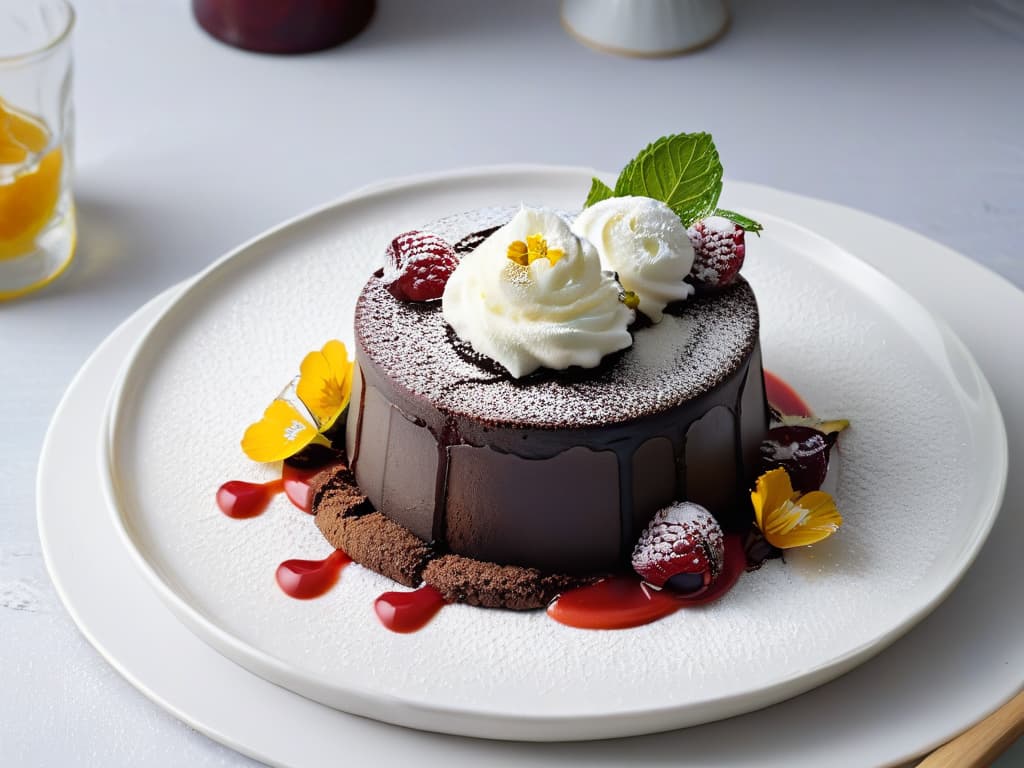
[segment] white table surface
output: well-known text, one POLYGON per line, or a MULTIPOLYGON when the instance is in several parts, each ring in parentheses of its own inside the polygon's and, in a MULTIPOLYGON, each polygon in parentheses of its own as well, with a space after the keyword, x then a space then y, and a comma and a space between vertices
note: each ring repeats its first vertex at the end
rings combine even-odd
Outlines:
MULTIPOLYGON (((100 341, 146 299, 195 272, 238 243, 305 209, 382 178, 472 165, 519 162, 587 165, 614 170, 650 139, 683 129, 713 132, 729 176, 844 203, 906 225, 977 260, 1021 288, 1024 264, 1019 245, 1024 206, 1024 9, 1008 0, 885 3, 733 2, 733 28, 719 44, 686 58, 646 61, 600 55, 571 41, 560 28, 554 1, 516 2, 382 0, 372 25, 356 40, 331 52, 289 59, 237 52, 210 39, 194 25, 186 0, 79 0, 76 37, 77 185, 81 238, 78 260, 66 276, 38 295, 0 307, 0 764, 7 766, 145 765, 236 766, 254 763, 186 727, 151 703, 114 672, 79 634, 48 581, 36 532, 33 478, 45 428, 70 378, 100 341)), ((998 765, 1024 765, 1024 743, 1018 743, 998 765)))

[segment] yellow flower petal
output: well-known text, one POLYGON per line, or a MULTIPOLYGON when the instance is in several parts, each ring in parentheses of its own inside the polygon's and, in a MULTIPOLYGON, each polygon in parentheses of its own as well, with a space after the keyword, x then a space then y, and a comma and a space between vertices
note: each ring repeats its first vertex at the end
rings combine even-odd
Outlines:
MULTIPOLYGON (((836 531, 842 523, 842 519, 830 495, 821 491, 814 491, 787 503, 778 513, 778 517, 786 519, 783 525, 784 531, 774 535, 765 534, 767 541, 780 548, 790 548, 809 545, 823 540, 836 531)), ((772 528, 775 524, 775 516, 769 516, 767 527, 772 528)))
POLYGON ((527 237, 528 255, 528 263, 531 263, 537 259, 547 257, 547 244, 546 240, 540 232, 527 237))
POLYGON ((300 367, 300 376, 296 389, 296 393, 317 421, 320 431, 325 431, 331 427, 348 404, 351 396, 353 369, 353 363, 349 361, 347 351, 343 343, 335 339, 326 343, 321 350, 309 353, 303 360, 300 367))
POLYGON ((297 453, 312 442, 318 437, 317 429, 291 404, 282 400, 275 400, 265 411, 263 418, 249 426, 244 435, 241 444, 243 450, 250 459, 259 462, 270 462, 282 460, 297 453))
POLYGON ((788 474, 784 468, 777 468, 759 476, 756 482, 755 490, 751 494, 751 498, 754 509, 755 518, 758 528, 764 531, 764 518, 767 513, 778 508, 794 496, 794 491, 788 474))
POLYGON ((784 469, 778 468, 762 475, 758 478, 755 490, 751 495, 756 524, 770 544, 781 549, 797 547, 817 543, 835 532, 842 523, 842 519, 831 496, 824 491, 815 491, 802 495, 793 491, 788 475, 784 469))
POLYGON ((525 266, 528 264, 528 247, 525 242, 517 240, 509 244, 507 251, 507 258, 516 263, 525 266))

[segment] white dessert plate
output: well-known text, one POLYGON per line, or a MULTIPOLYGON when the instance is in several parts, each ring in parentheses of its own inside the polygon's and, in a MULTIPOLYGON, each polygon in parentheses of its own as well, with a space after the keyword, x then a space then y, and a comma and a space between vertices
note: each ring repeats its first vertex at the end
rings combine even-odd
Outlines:
POLYGON ((180 620, 222 654, 268 680, 341 710, 426 730, 502 739, 577 740, 650 733, 720 719, 779 702, 836 677, 883 649, 946 597, 977 554, 998 513, 1007 469, 1006 433, 990 387, 960 340, 894 283, 841 247, 757 204, 761 188, 733 183, 723 203, 763 220, 767 233, 750 245, 746 273, 760 299, 765 365, 791 381, 822 414, 849 417, 854 425, 842 439, 844 473, 837 495, 847 523, 838 536, 743 578, 720 602, 629 631, 597 632, 563 628, 540 612, 517 614, 450 605, 419 633, 395 636, 379 625, 372 610, 373 597, 396 586, 374 573, 350 566, 335 589, 316 601, 291 601, 273 583, 275 567, 284 559, 325 557, 330 550, 310 519, 279 498, 263 516, 243 522, 223 517, 214 504, 215 489, 227 479, 270 479, 274 470, 249 463, 237 448, 241 432, 294 373, 303 354, 335 336, 349 340, 353 299, 392 235, 435 218, 480 205, 538 204, 577 208, 589 185, 589 173, 579 169, 519 168, 465 172, 377 187, 284 225, 228 255, 187 287, 145 334, 112 398, 106 476, 116 524, 141 571, 180 620))
MULTIPOLYGON (((477 766, 483 761, 496 768, 528 764, 591 765, 783 766, 787 768, 900 765, 944 741, 995 709, 1019 690, 1024 678, 1024 612, 1016 611, 1024 567, 1018 551, 1024 536, 1024 516, 1004 513, 965 578, 935 612, 872 661, 826 685, 774 707, 721 722, 636 739, 570 744, 497 743, 395 728, 330 709, 252 675, 212 649, 173 617, 142 578, 113 526, 104 498, 102 474, 83 457, 105 442, 103 407, 127 353, 177 292, 170 290, 133 315, 95 351, 71 384, 55 414, 40 457, 37 497, 40 534, 49 573, 73 619, 96 649, 139 690, 174 715, 217 741, 271 764, 308 768, 343 755, 354 762, 372 760, 376 765, 477 766)), ((957 253, 895 225, 838 205, 744 184, 744 200, 807 222, 865 257, 913 291, 916 297, 947 320, 969 345, 1002 401, 1014 459, 1003 508, 1013 510, 1024 504, 1024 402, 1018 397, 1024 358, 1006 354, 1003 329, 1024 315, 1024 293, 957 253), (918 279, 929 269, 947 276, 945 281, 918 279)))

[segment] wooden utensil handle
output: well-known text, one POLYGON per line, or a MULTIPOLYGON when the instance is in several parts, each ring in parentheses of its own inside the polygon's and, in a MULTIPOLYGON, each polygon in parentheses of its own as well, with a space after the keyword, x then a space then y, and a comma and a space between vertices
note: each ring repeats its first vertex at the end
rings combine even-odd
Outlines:
POLYGON ((1005 750, 1024 733, 1024 690, 992 714, 934 752, 919 763, 918 768, 983 768, 989 765, 1005 750))

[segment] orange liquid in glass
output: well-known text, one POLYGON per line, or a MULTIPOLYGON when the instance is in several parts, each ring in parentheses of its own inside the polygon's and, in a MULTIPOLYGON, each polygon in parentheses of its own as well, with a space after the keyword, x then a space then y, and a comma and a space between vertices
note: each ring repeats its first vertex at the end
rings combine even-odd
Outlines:
POLYGON ((47 150, 51 140, 50 131, 42 121, 12 107, 0 99, 0 260, 19 256, 31 252, 36 238, 50 220, 60 196, 63 157, 60 147, 47 150))

